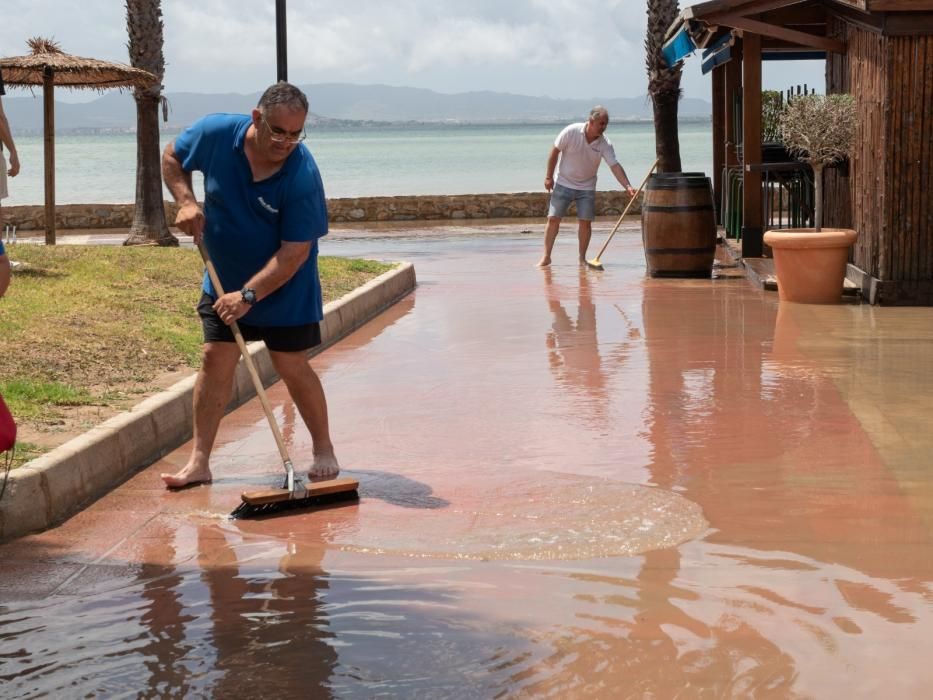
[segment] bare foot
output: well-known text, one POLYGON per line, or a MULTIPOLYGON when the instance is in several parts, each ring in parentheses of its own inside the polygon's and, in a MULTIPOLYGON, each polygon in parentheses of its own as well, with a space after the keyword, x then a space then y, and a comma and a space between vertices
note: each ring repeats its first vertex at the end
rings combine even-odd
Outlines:
POLYGON ((183 469, 174 474, 163 473, 160 475, 167 488, 172 489, 178 489, 198 484, 209 483, 212 481, 212 475, 209 468, 196 468, 190 465, 186 465, 183 469))
POLYGON ((537 263, 536 267, 546 267, 550 266, 551 262, 551 260, 549 256, 545 256, 537 263))
POLYGON ((336 456, 332 451, 328 453, 315 454, 313 463, 309 471, 309 478, 313 480, 330 479, 334 478, 339 474, 340 468, 336 456))

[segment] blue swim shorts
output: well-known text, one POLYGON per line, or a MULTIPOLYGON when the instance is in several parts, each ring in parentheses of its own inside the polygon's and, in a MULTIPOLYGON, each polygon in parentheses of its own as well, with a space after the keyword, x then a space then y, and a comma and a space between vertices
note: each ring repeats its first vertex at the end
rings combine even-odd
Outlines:
POLYGON ((570 188, 555 184, 551 194, 548 213, 548 217, 564 217, 571 203, 576 202, 577 218, 581 220, 591 221, 595 220, 595 190, 581 190, 570 188))

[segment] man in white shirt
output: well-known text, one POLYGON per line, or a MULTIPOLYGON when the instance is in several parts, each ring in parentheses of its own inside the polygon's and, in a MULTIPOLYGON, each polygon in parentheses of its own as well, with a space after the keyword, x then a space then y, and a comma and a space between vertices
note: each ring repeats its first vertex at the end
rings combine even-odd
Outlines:
POLYGON ((631 197, 636 195, 622 167, 618 162, 611 142, 603 136, 609 122, 609 114, 603 106, 596 106, 591 111, 587 122, 571 124, 560 132, 549 155, 544 188, 551 193, 545 241, 544 255, 537 266, 545 267, 551 264, 551 254, 559 229, 562 217, 566 214, 571 203, 576 203, 578 223, 579 260, 581 265, 586 263, 586 253, 592 233, 592 222, 595 217, 595 194, 598 168, 601 160, 605 160, 614 176, 631 197), (555 168, 557 172, 556 183, 554 177, 555 168))

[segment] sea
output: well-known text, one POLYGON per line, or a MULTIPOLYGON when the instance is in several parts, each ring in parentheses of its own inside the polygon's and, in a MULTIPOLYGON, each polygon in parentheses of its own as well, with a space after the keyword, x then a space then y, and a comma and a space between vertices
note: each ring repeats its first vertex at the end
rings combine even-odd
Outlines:
MULTIPOLYGON (((306 142, 321 170, 327 196, 334 198, 376 196, 504 193, 542 191, 547 156, 555 138, 566 123, 502 124, 403 124, 396 125, 321 127, 309 129, 306 142)), ((55 135, 55 199, 57 204, 129 203, 135 200, 136 137, 134 133, 64 134, 55 135)), ((655 158, 654 126, 651 122, 611 122, 607 134, 634 187, 641 181, 655 158)), ((34 205, 44 203, 43 136, 15 136, 22 168, 20 174, 9 182, 10 195, 2 205, 34 205)), ((711 124, 707 122, 683 122, 679 134, 683 171, 712 172, 711 124)), ((599 172, 598 190, 620 188, 604 163, 599 172)), ((175 132, 162 133, 163 146, 174 138, 175 132)), ((204 193, 197 176, 194 183, 199 197, 204 193)))

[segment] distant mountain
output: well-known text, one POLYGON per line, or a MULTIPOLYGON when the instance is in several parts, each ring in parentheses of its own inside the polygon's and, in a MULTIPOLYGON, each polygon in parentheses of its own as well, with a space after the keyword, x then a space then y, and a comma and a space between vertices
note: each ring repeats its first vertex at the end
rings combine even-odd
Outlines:
MULTIPOLYGON (((444 94, 424 89, 379 85, 317 84, 301 87, 307 91, 313 111, 322 116, 337 119, 388 121, 461 121, 478 122, 501 121, 547 121, 584 118, 592 106, 599 104, 606 106, 613 118, 619 120, 641 120, 651 118, 651 108, 647 96, 628 98, 557 99, 486 91, 449 94, 444 94)), ((710 118, 711 104, 703 100, 686 99, 681 102, 680 108, 682 116, 710 118)))
MULTIPOLYGON (((358 85, 330 83, 300 86, 308 94, 314 120, 322 124, 356 122, 464 122, 478 123, 565 121, 583 119, 594 104, 606 105, 613 120, 626 121, 651 119, 651 108, 647 96, 627 98, 560 99, 484 91, 452 94, 445 94, 425 89, 379 85, 358 85)), ((136 122, 134 101, 130 93, 111 92, 88 103, 55 103, 56 131, 133 130, 136 122)), ((249 94, 167 93, 170 109, 168 122, 163 124, 164 129, 178 129, 211 112, 247 112, 258 102, 260 92, 249 94)), ((10 91, 4 99, 4 108, 16 133, 42 133, 42 100, 39 92, 33 97, 18 97, 19 91, 10 91)), ((687 119, 708 119, 711 113, 711 104, 704 100, 688 98, 680 102, 680 117, 687 119)))

